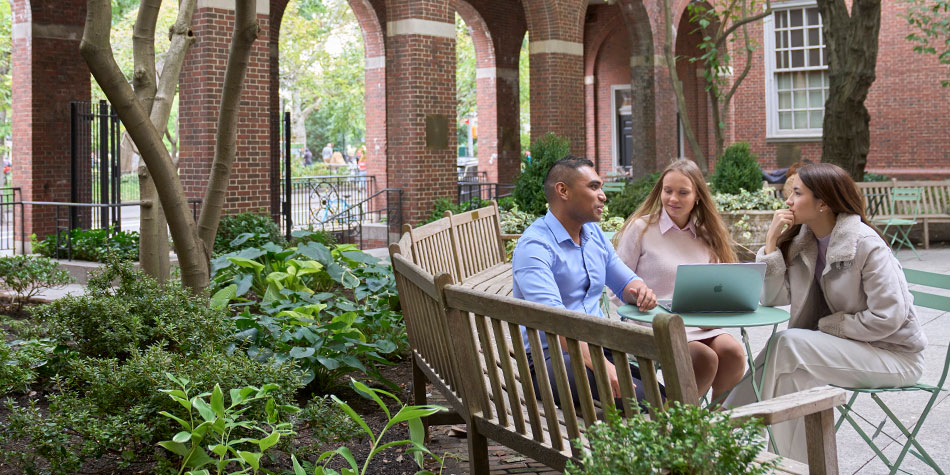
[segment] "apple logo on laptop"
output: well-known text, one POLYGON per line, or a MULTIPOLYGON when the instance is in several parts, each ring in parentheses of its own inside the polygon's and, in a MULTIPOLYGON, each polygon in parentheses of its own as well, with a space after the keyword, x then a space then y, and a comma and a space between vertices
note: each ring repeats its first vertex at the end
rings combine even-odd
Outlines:
POLYGON ((722 292, 723 287, 722 284, 717 284, 713 289, 715 293, 719 293, 722 292))

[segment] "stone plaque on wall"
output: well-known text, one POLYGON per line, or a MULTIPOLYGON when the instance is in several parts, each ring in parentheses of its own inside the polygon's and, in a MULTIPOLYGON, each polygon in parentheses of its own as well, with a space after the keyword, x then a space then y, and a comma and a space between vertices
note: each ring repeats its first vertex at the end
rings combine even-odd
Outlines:
POLYGON ((431 149, 448 149, 448 119, 446 115, 436 114, 426 115, 426 148, 431 149))
POLYGON ((776 156, 778 168, 788 168, 793 164, 801 160, 801 150, 800 145, 791 143, 779 143, 777 146, 777 154, 776 156))

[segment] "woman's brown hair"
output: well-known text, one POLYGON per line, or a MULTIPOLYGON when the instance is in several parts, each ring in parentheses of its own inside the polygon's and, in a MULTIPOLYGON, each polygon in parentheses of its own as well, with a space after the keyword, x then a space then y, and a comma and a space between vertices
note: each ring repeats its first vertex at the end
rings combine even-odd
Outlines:
MULTIPOLYGON (((661 197, 663 188, 663 182, 668 173, 676 171, 690 179, 697 197, 697 203, 693 208, 690 215, 696 234, 709 248, 717 262, 728 263, 737 261, 731 237, 722 220, 715 206, 714 201, 701 171, 694 161, 686 159, 679 159, 667 166, 646 199, 636 211, 627 219, 614 238, 614 247, 618 245, 625 233, 637 219, 644 218, 648 225, 658 223, 662 207, 661 197)), ((642 240, 643 233, 636 238, 642 240)))
MULTIPOLYGON (((852 214, 860 216, 861 222, 872 228, 880 235, 879 231, 867 220, 865 213, 865 203, 863 195, 848 173, 836 165, 825 163, 812 163, 799 168, 797 174, 801 183, 811 191, 816 199, 822 200, 832 211, 836 216, 840 213, 852 214)), ((800 232, 802 224, 796 224, 785 230, 778 238, 778 247, 786 258, 788 257, 788 249, 793 238, 800 232)))

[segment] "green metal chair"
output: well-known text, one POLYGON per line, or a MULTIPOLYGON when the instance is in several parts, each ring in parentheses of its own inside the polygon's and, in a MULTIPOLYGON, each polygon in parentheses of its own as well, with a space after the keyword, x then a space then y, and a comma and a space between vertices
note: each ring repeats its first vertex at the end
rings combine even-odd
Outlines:
POLYGON ((913 226, 917 224, 917 219, 920 209, 920 205, 923 195, 923 188, 916 187, 914 188, 892 188, 890 196, 892 214, 909 214, 912 218, 890 218, 873 220, 875 224, 883 225, 882 235, 890 239, 889 245, 895 253, 903 247, 909 247, 920 261, 921 258, 909 236, 909 233, 913 226))
MULTIPOLYGON (((944 388, 950 366, 950 346, 947 353, 941 375, 936 385, 918 383, 911 386, 895 388, 843 388, 853 392, 846 405, 837 407, 841 414, 836 423, 836 431, 846 419, 855 430, 874 451, 893 474, 899 472, 910 473, 900 468, 908 452, 929 466, 938 474, 944 474, 944 472, 916 439, 928 415, 941 393, 949 389, 944 388), (916 421, 908 429, 879 396, 883 393, 905 393, 915 391, 929 392, 931 395, 916 421), (869 394, 886 416, 880 423, 875 424, 864 416, 854 411, 853 405, 860 394, 869 394), (902 450, 892 463, 874 441, 880 434, 895 442, 902 445, 902 450), (883 428, 888 419, 898 428, 904 437, 902 441, 883 432, 883 428), (876 428, 870 437, 855 421, 855 417, 859 418, 876 428)), ((950 275, 939 274, 909 269, 903 269, 908 283, 950 290, 950 275)), ((950 297, 912 290, 915 305, 950 312, 950 297)))

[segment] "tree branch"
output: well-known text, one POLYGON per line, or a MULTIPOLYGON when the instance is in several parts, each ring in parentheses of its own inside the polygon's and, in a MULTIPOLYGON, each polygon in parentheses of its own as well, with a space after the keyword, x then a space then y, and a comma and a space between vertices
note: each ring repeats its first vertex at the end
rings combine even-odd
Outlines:
POLYGON ((224 81, 223 91, 219 110, 214 157, 211 169, 211 174, 203 202, 198 224, 198 233, 204 244, 206 253, 210 256, 227 191, 231 169, 236 153, 236 133, 240 101, 252 46, 260 30, 256 17, 256 0, 237 0, 236 5, 234 29, 224 81))
POLYGON ((141 102, 146 112, 150 112, 156 91, 155 54, 154 44, 155 28, 162 0, 141 0, 133 30, 133 84, 137 99, 141 102))

